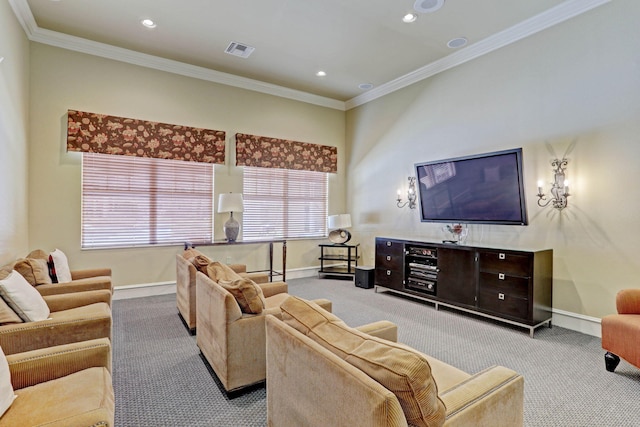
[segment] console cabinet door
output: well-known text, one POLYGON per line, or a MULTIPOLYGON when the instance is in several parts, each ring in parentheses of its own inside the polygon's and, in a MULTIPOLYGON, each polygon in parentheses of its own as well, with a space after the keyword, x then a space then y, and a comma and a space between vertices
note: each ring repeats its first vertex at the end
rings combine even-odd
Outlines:
POLYGON ((475 252, 471 250, 467 250, 463 248, 450 248, 442 247, 438 249, 438 278, 437 297, 445 301, 469 307, 476 307, 476 271, 475 252))
POLYGON ((403 266, 404 266, 404 243, 396 240, 376 238, 375 266, 375 284, 381 286, 397 290, 404 290, 403 282, 404 278, 403 266))

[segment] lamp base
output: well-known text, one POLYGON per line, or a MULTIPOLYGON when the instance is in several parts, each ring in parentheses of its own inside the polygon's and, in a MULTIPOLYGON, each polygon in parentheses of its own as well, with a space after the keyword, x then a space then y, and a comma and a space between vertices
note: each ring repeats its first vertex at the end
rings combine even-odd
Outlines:
POLYGON ((330 241, 334 243, 335 244, 344 244, 350 240, 351 236, 350 232, 344 229, 338 229, 330 232, 328 237, 330 241))
POLYGON ((233 218, 233 214, 232 212, 230 218, 225 222, 224 226, 224 230, 227 241, 232 242, 236 241, 240 229, 240 225, 238 221, 233 218))

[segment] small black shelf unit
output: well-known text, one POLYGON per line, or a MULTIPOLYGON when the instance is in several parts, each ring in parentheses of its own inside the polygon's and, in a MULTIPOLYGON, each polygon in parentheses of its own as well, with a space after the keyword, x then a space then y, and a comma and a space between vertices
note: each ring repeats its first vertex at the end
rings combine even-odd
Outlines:
POLYGON ((353 278, 355 273, 355 268, 358 264, 359 254, 359 244, 352 245, 346 244, 320 244, 320 263, 319 278, 326 276, 331 276, 343 278, 353 278), (329 265, 324 265, 328 263, 329 265))

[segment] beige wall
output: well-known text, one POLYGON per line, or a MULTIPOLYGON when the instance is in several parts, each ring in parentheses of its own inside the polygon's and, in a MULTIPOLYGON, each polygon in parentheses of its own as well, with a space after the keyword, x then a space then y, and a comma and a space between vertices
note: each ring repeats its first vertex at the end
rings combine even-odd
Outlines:
POLYGON ((471 225, 469 244, 516 248, 554 248, 554 308, 587 316, 600 317, 615 311, 615 292, 624 287, 639 287, 640 259, 637 255, 640 233, 640 165, 640 28, 637 24, 640 3, 633 0, 618 0, 526 39, 348 112, 347 117, 347 139, 350 143, 347 198, 354 221, 354 233, 363 244, 365 262, 373 264, 375 236, 408 237, 436 241, 445 239, 441 224, 421 223, 418 210, 398 209, 394 200, 397 188, 406 188, 407 176, 413 175, 413 163, 523 146, 526 195, 530 222, 528 226, 471 225), (560 212, 549 207, 542 209, 536 205, 537 180, 552 181, 552 172, 549 162, 556 156, 566 155, 569 160, 568 171, 573 196, 569 200, 569 208, 560 212))
MULTIPOLYGON (((51 250, 58 246, 68 255, 72 268, 111 266, 115 285, 164 282, 175 280, 175 255, 182 247, 139 248, 104 250, 80 250, 81 154, 65 152, 66 110, 72 109, 222 130, 227 131, 228 164, 215 166, 216 201, 218 192, 242 192, 242 169, 235 166, 234 144, 230 144, 236 132, 264 135, 335 146, 339 154, 339 173, 330 175, 330 213, 343 211, 345 202, 344 157, 345 116, 344 112, 158 71, 39 44, 33 42, 31 49, 32 96, 31 101, 31 134, 29 210, 30 247, 51 250)), ((211 256, 226 262, 245 262, 253 269, 267 267, 268 247, 251 245, 231 248, 202 248, 211 256)), ((317 265, 317 240, 301 240, 288 242, 288 270, 317 265)), ((229 214, 215 216, 216 238, 223 238, 222 225, 229 214)), ((275 256, 281 256, 278 248, 275 256)))
POLYGON ((0 56, 5 58, 0 64, 0 199, 3 203, 3 209, 0 209, 0 266, 12 261, 26 251, 28 246, 27 207, 27 187, 28 175, 27 158, 29 78, 29 43, 22 29, 18 23, 8 2, 2 1, 0 5, 0 56))

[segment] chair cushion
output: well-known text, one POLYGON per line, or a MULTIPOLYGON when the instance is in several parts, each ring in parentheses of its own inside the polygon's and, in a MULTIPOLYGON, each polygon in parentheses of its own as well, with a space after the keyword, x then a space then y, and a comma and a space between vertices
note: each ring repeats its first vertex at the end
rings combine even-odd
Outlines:
POLYGON ((26 322, 44 320, 49 317, 50 311, 46 303, 38 291, 32 286, 17 272, 13 271, 10 275, 0 281, 0 295, 4 300, 15 312, 20 318, 26 322))
POLYGON ((73 425, 94 426, 113 426, 114 398, 111 377, 106 368, 94 367, 71 374, 67 376, 28 387, 16 391, 17 398, 11 408, 2 418, 2 422, 8 425, 26 425, 69 426, 73 425))
POLYGON ((46 260, 37 258, 25 258, 17 261, 14 266, 14 269, 24 277, 27 282, 34 286, 45 284, 51 284, 52 280, 49 274, 49 268, 46 260))
POLYGON ((22 323, 23 321, 4 300, 0 297, 0 325, 10 324, 15 323, 22 323))
POLYGON ((409 425, 416 426, 442 426, 445 420, 445 406, 438 396, 437 386, 431 374, 431 368, 424 356, 409 347, 376 338, 349 327, 337 317, 310 301, 306 301, 296 297, 290 297, 281 306, 283 321, 364 372, 396 395, 409 425))

